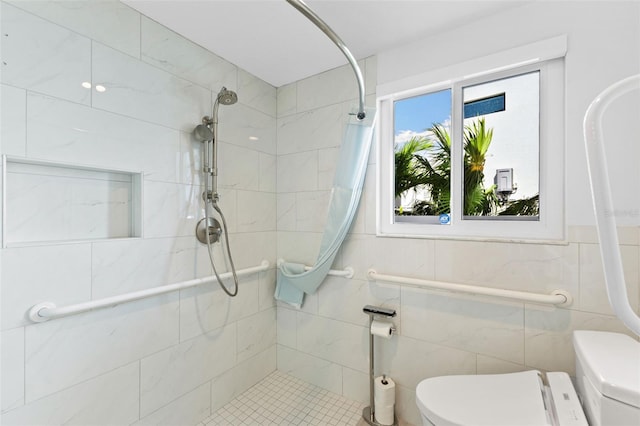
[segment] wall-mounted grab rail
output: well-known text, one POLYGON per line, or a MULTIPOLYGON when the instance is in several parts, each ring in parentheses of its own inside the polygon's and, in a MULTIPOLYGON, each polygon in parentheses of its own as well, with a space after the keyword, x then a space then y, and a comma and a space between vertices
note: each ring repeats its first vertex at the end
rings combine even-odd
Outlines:
POLYGON ((359 92, 359 109, 357 117, 360 120, 364 119, 366 115, 365 110, 365 89, 363 76, 355 58, 345 44, 337 34, 312 10, 301 0, 285 0, 306 17, 322 31, 338 47, 347 59, 353 70, 357 81, 359 92))
MULTIPOLYGON (((61 317, 85 312, 101 308, 108 307, 131 301, 138 300, 162 294, 185 289, 216 281, 216 277, 205 277, 186 281, 124 294, 120 295, 62 307, 57 307, 53 302, 45 302, 34 305, 29 311, 28 315, 31 320, 35 322, 42 322, 61 317)), ((236 271, 238 276, 244 276, 267 270, 269 267, 269 262, 264 259, 259 266, 252 267, 236 271)), ((220 274, 221 280, 232 276, 231 272, 220 274)))
POLYGON ((378 274, 374 269, 369 269, 367 275, 372 280, 392 282, 416 287, 440 290, 477 295, 488 296, 534 303, 555 305, 558 306, 567 306, 571 304, 573 300, 571 294, 564 290, 554 290, 549 294, 542 294, 510 290, 484 287, 470 285, 403 277, 390 275, 378 274))
MULTIPOLYGON (((348 266, 341 270, 335 270, 333 269, 329 270, 328 275, 332 276, 336 276, 348 278, 353 278, 354 274, 354 270, 352 267, 348 266)), ((278 259, 277 264, 279 268, 280 264, 285 262, 284 259, 278 259)), ((305 270, 308 271, 312 269, 312 267, 307 265, 304 266, 305 270)))

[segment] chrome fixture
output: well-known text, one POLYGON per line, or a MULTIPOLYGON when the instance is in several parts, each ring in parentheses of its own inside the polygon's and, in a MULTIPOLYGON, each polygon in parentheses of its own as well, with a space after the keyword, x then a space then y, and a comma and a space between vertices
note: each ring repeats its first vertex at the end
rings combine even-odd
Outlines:
POLYGON ((238 291, 238 280, 229 244, 228 227, 223 213, 218 204, 219 197, 217 183, 218 167, 217 169, 218 115, 219 104, 231 105, 236 103, 238 99, 237 94, 223 86, 214 103, 211 116, 204 116, 201 124, 197 125, 193 132, 194 138, 198 141, 203 143, 202 162, 202 170, 205 189, 203 193, 203 198, 205 205, 205 217, 198 222, 196 228, 196 238, 202 243, 207 245, 210 262, 218 283, 225 292, 232 297, 236 296, 238 291), (212 251, 212 244, 221 240, 224 234, 226 253, 228 257, 235 288, 231 291, 223 284, 216 269, 212 251), (209 214, 211 207, 219 216, 222 223, 209 214), (208 188, 211 182, 211 189, 208 188))
POLYGON ((342 52, 347 59, 354 71, 359 90, 359 110, 356 117, 360 120, 364 119, 366 115, 365 110, 365 89, 363 76, 355 58, 347 47, 338 35, 312 10, 301 0, 287 0, 287 2, 295 8, 311 21, 326 35, 331 39, 342 52))

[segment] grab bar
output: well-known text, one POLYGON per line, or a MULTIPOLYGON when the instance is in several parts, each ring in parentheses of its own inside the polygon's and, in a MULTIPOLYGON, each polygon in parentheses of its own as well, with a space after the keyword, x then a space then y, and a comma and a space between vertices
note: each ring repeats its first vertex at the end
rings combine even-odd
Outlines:
POLYGON ((347 47, 338 35, 312 10, 301 0, 287 0, 287 2, 295 8, 311 21, 332 40, 345 56, 353 69, 357 81, 359 92, 359 111, 356 117, 360 120, 362 120, 366 117, 365 108, 365 93, 364 80, 360 69, 355 58, 347 47))
POLYGON ((568 306, 572 303, 573 299, 570 293, 564 290, 557 289, 552 291, 551 294, 542 294, 510 290, 484 287, 445 282, 419 279, 389 275, 379 274, 373 269, 369 269, 367 275, 372 280, 392 282, 423 288, 449 291, 468 294, 488 296, 528 302, 561 306, 568 306))
MULTIPOLYGON (((328 271, 330 272, 326 275, 343 277, 351 279, 354 275, 354 270, 352 267, 348 266, 341 270, 336 270, 332 269, 328 271)), ((279 268, 281 264, 285 262, 284 259, 278 259, 277 264, 279 268)), ((306 265, 304 267, 306 272, 312 269, 313 267, 306 265)))
MULTIPOLYGON (((205 277, 186 281, 110 297, 62 307, 57 307, 53 302, 43 302, 35 305, 29 310, 28 315, 33 322, 42 322, 61 317, 85 312, 101 308, 113 306, 126 302, 142 299, 162 294, 185 289, 216 281, 216 277, 205 277)), ((252 267, 237 271, 237 276, 244 276, 267 270, 269 267, 269 261, 263 260, 259 266, 252 267)), ((220 274, 221 279, 227 278, 232 276, 231 272, 220 274)))

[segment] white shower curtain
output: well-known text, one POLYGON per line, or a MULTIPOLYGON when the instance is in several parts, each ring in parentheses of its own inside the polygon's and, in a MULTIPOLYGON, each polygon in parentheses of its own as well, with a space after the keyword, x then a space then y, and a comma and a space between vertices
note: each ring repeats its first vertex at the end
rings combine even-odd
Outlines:
POLYGON ((304 271, 304 265, 284 262, 279 267, 275 295, 276 299, 300 308, 303 302, 305 293, 310 294, 315 293, 331 268, 336 255, 349 230, 356 213, 361 196, 365 177, 375 121, 375 109, 367 109, 365 119, 359 120, 352 116, 346 128, 340 151, 331 194, 327 220, 318 256, 315 264, 310 271, 304 271))

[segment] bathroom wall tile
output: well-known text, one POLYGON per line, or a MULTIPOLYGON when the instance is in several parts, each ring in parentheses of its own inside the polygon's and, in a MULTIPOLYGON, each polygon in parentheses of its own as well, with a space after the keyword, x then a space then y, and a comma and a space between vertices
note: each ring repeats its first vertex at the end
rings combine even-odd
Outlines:
POLYGON ((93 2, 79 1, 32 1, 10 0, 13 5, 92 39, 100 42, 135 57, 139 57, 140 51, 140 13, 120 2, 108 1, 93 2), (115 27, 119 31, 113 31, 115 27))
POLYGON ((338 394, 342 394, 342 369, 340 365, 312 356, 307 353, 288 348, 284 346, 278 345, 277 350, 277 369, 280 371, 298 378, 304 381, 338 394))
POLYGON ((296 154, 284 155, 278 156, 277 165, 277 186, 278 192, 314 191, 318 188, 318 151, 310 151, 296 154))
POLYGON ((277 310, 277 343, 295 349, 297 346, 297 311, 293 309, 289 309, 285 307, 279 306, 277 310))
POLYGON ((211 92, 203 87, 175 76, 96 42, 92 43, 92 59, 93 85, 103 85, 106 89, 103 93, 94 92, 92 98, 92 106, 101 109, 140 119, 175 129, 190 132, 211 107, 211 92))
POLYGON ((261 273, 260 272, 259 291, 259 309, 262 310, 277 306, 274 298, 274 294, 276 286, 276 270, 277 269, 273 268, 261 273))
MULTIPOLYGON (((180 339, 184 341, 211 331, 232 323, 242 318, 246 318, 258 312, 259 308, 259 273, 249 276, 239 278, 239 287, 237 297, 231 298, 219 288, 218 282, 214 282, 197 287, 181 291, 180 308, 180 339)), ((229 288, 233 289, 233 282, 230 278, 223 283, 229 288)))
POLYGON ((277 158, 276 156, 263 153, 260 153, 260 175, 259 173, 260 181, 259 190, 262 191, 275 193, 277 189, 277 184, 276 180, 277 172, 277 158))
MULTIPOLYGON (((354 105, 357 106, 358 92, 358 86, 353 71, 349 65, 345 65, 310 77, 297 82, 297 105, 298 111, 306 111, 348 100, 354 100, 354 105), (326 90, 329 86, 332 90, 326 90)), ((359 61, 358 64, 362 70, 364 66, 364 61, 359 61)))
POLYGON ((373 236, 361 234, 351 234, 343 244, 341 251, 343 264, 354 268, 356 279, 367 280, 367 273, 369 269, 373 269, 382 274, 405 276, 426 279, 433 279, 434 273, 434 266, 435 244, 433 240, 413 239, 379 238, 373 236), (415 253, 415 256, 407 256, 407 253, 415 253))
POLYGON ((225 187, 256 191, 260 189, 260 154, 253 150, 221 142, 218 147, 218 151, 219 185, 225 187))
POLYGON ((240 362, 248 359, 276 344, 276 309, 272 308, 258 313, 249 317, 241 319, 237 322, 237 331, 238 335, 237 342, 237 361, 240 362))
POLYGON ((101 374, 173 345, 178 342, 178 305, 176 293, 124 304, 109 309, 105 309, 26 327, 26 400, 30 402, 101 374), (47 342, 57 342, 53 346, 47 342), (57 368, 48 368, 53 364, 57 368))
POLYGON ((145 425, 154 426, 158 426, 162 425, 169 426, 184 424, 185 425, 195 425, 207 418, 211 413, 210 409, 211 397, 211 387, 210 383, 205 383, 194 390, 185 394, 135 423, 132 426, 141 426, 145 425))
POLYGON ((274 193, 247 191, 241 191, 237 191, 238 203, 238 217, 237 232, 244 232, 271 231, 276 231, 276 197, 274 193))
POLYGON ((91 43, 89 39, 2 2, 1 9, 3 34, 2 41, 2 82, 11 85, 85 104, 89 104, 91 97, 91 91, 82 87, 81 83, 91 81, 91 43))
POLYGON ((237 86, 237 67, 220 57, 174 32, 162 25, 142 15, 141 26, 142 30, 141 39, 141 59, 146 62, 175 75, 217 92, 222 86, 226 86, 230 89, 235 90, 237 86))
POLYGON ((514 363, 500 359, 478 354, 477 357, 477 374, 498 374, 511 373, 529 370, 525 365, 514 363))
POLYGON ((367 328, 299 312, 298 316, 297 333, 297 349, 315 356, 356 370, 367 371, 368 341, 368 332, 367 328))
POLYGON ((338 147, 342 141, 342 133, 343 111, 341 104, 330 106, 282 118, 278 122, 278 155, 294 154, 315 149, 338 147))
MULTIPOLYGON (((568 227, 568 236, 569 242, 597 244, 599 243, 596 226, 579 226, 575 225, 568 227)), ((624 245, 640 245, 640 228, 636 227, 625 227, 619 226, 617 229, 619 244, 624 245)))
POLYGON ((180 151, 179 133, 175 130, 111 113, 41 95, 29 93, 27 103, 27 153, 30 157, 66 163, 111 168, 116 170, 143 171, 146 179, 174 182, 178 181, 177 159, 180 151))
POLYGON ((31 323, 27 318, 27 311, 35 304, 47 301, 53 302, 60 306, 88 301, 91 295, 91 246, 87 244, 71 244, 69 245, 59 245, 3 249, 1 253, 2 259, 1 279, 2 283, 2 329, 7 329, 31 323), (38 267, 33 267, 35 261, 38 267))
POLYGON ((113 176, 109 180, 104 172, 100 174, 74 171, 70 174, 65 170, 53 167, 31 167, 27 170, 16 164, 12 164, 7 173, 5 242, 10 243, 31 243, 45 241, 63 241, 130 237, 132 216, 130 206, 132 195, 130 176, 113 176), (45 219, 42 214, 42 200, 47 200, 47 214, 45 219))
POLYGON ((7 155, 22 156, 26 156, 26 90, 16 88, 4 84, 0 86, 0 100, 1 104, 0 109, 1 114, 0 121, 2 125, 0 127, 0 153, 7 155))
MULTIPOLYGON (((579 300, 574 302, 580 310, 605 314, 614 315, 609 303, 604 278, 601 255, 599 246, 594 244, 580 244, 580 285, 579 300)), ((631 307, 637 312, 640 295, 640 275, 638 259, 640 255, 640 249, 636 246, 620 246, 621 255, 627 292, 631 307)))
POLYGON ((1 332, 0 337, 1 341, 0 346, 1 350, 0 365, 0 369, 1 403, 0 407, 2 412, 8 411, 24 405, 24 365, 25 361, 24 352, 24 328, 21 327, 1 332))
POLYGON ((296 193, 277 193, 277 231, 296 231, 296 193))
POLYGON ((149 238, 183 236, 192 236, 197 223, 204 216, 202 196, 202 188, 189 185, 149 181, 144 182, 144 200, 143 204, 144 216, 144 237, 149 238))
POLYGON ((275 118, 277 114, 276 101, 276 88, 251 74, 239 68, 238 73, 238 91, 239 101, 271 116, 275 118))
MULTIPOLYGON (((362 312, 362 308, 367 304, 393 309, 400 311, 400 287, 396 285, 338 277, 328 276, 319 289, 319 315, 363 326, 368 327, 369 317, 362 312)), ((398 311, 398 317, 391 319, 400 332, 400 316, 398 311)))
POLYGON ((365 403, 369 405, 370 401, 369 386, 369 375, 346 367, 342 367, 343 379, 343 396, 353 400, 365 403))
POLYGON ((300 192, 296 193, 296 230, 306 232, 323 232, 327 222, 327 216, 331 194, 329 191, 312 191, 308 192, 300 192))
MULTIPOLYGON (((434 260, 436 253, 434 241, 417 239, 412 240, 388 238, 375 238, 370 255, 370 261, 375 260, 373 266, 379 273, 403 275, 407 276, 420 277, 426 279, 432 278, 434 274, 434 260), (415 256, 407 256, 407 253, 415 253, 415 256)), ((347 258, 343 253, 343 260, 345 264, 349 264, 347 258)), ((366 274, 367 269, 360 271, 366 274)))
POLYGON ((204 335, 188 340, 142 359, 140 379, 141 387, 141 417, 146 416, 164 406, 178 397, 208 382, 215 377, 233 367, 236 359, 236 328, 234 324, 226 327, 214 330, 204 335))
POLYGON ((335 171, 339 156, 340 148, 327 148, 318 150, 318 189, 323 190, 330 190, 333 186, 335 171))
POLYGON ((80 426, 91 425, 130 424, 138 419, 139 397, 139 363, 135 362, 116 369, 56 393, 4 414, 1 418, 3 424, 12 425, 76 425, 80 426))
MULTIPOLYGON (((319 295, 317 291, 316 293, 312 294, 304 294, 303 304, 299 311, 307 314, 314 315, 318 315, 319 295)), ((286 306, 290 307, 291 306, 282 302, 278 302, 286 306)))
POLYGON ((273 155, 276 155, 276 118, 248 106, 239 101, 236 105, 219 108, 219 125, 218 130, 219 140, 228 143, 243 147, 249 149, 273 155))
POLYGON ((468 351, 496 357, 517 363, 524 364, 524 311, 523 304, 514 302, 501 302, 494 299, 430 291, 408 287, 402 287, 402 335, 468 351))
POLYGON ((365 91, 367 95, 376 93, 377 79, 377 56, 373 55, 365 58, 364 63, 364 69, 365 91))
POLYGON ((230 236, 230 245, 235 265, 239 269, 257 266, 265 259, 272 265, 276 265, 276 232, 269 231, 263 232, 238 233, 230 236))
POLYGON ((293 114, 297 112, 297 83, 291 83, 277 88, 277 117, 280 118, 293 114))
POLYGON ((211 382, 211 411, 213 413, 269 375, 276 369, 276 347, 275 345, 245 361, 238 363, 236 366, 214 378, 211 382))
POLYGON ((94 243, 92 253, 92 299, 97 299, 149 288, 176 283, 206 276, 209 271, 209 262, 207 258, 199 254, 199 244, 194 237, 142 239, 109 241, 94 243), (132 257, 131 253, 137 254, 132 257))
POLYGON ((437 240, 435 264, 436 274, 435 279, 457 283, 468 283, 515 290, 546 293, 558 288, 567 290, 574 294, 578 293, 578 244, 559 245, 523 244, 492 242, 452 241, 437 240))
POLYGON ((575 356, 572 341, 572 331, 580 330, 610 331, 631 334, 616 317, 541 306, 527 305, 525 311, 525 363, 527 367, 542 369, 548 371, 564 371, 571 375, 575 375, 575 356))
POLYGON ((413 390, 421 380, 431 377, 454 374, 476 374, 476 356, 472 353, 426 342, 403 336, 397 336, 386 342, 379 354, 376 354, 377 371, 385 371, 399 385, 413 390))

